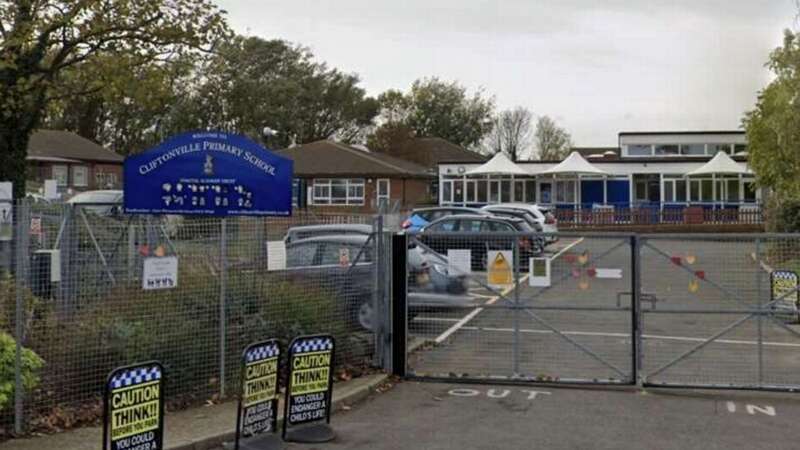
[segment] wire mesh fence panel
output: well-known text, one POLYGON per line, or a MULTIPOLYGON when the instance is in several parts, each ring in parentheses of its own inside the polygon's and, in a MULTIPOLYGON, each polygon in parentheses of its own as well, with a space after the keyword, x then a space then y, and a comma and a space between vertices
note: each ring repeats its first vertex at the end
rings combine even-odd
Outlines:
POLYGON ((440 378, 505 379, 569 382, 627 383, 633 381, 631 267, 630 237, 568 234, 545 236, 536 234, 487 232, 425 232, 411 237, 408 253, 408 368, 414 375, 440 378))
MULTIPOLYGON (((285 344, 296 335, 331 332, 337 339, 336 369, 354 375, 375 363, 374 307, 388 302, 377 287, 377 261, 389 258, 376 253, 387 249, 375 245, 377 233, 371 216, 297 214, 290 218, 232 217, 228 218, 128 216, 106 206, 22 205, 15 207, 19 218, 15 240, 19 256, 11 272, 5 271, 0 279, 1 312, 0 329, 11 341, 13 358, 18 296, 22 306, 23 377, 26 382, 23 422, 27 430, 54 430, 95 422, 101 412, 102 386, 109 371, 118 366, 155 358, 165 366, 169 410, 237 395, 241 352, 252 341, 275 337, 285 344), (177 279, 152 277, 144 272, 148 259, 177 257, 177 279)), ((5 429, 14 420, 14 397, 0 404, 0 419, 5 429)))
POLYGON ((658 300, 657 308, 642 307, 643 375, 647 384, 724 387, 771 388, 795 388, 800 385, 800 380, 796 377, 800 364, 795 355, 800 346, 800 331, 797 324, 797 283, 779 294, 773 293, 770 279, 773 271, 794 266, 800 254, 800 241, 797 237, 762 235, 708 236, 649 236, 641 238, 642 282, 642 298, 649 296, 658 300))

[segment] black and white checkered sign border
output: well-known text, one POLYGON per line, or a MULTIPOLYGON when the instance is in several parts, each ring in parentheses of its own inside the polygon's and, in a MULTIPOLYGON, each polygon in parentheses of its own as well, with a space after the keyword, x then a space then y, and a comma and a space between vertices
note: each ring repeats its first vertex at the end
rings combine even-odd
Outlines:
POLYGON ((114 375, 114 376, 111 380, 111 385, 112 389, 118 389, 161 379, 162 375, 160 367, 156 366, 146 366, 144 367, 139 367, 126 370, 114 375))
POLYGON ((256 346, 249 349, 246 353, 246 362, 250 363, 275 357, 278 357, 280 351, 278 345, 275 343, 271 343, 269 344, 256 346))
POLYGON ((773 278, 789 280, 793 280, 798 283, 798 274, 792 271, 780 270, 778 270, 771 273, 773 278))
POLYGON ((333 340, 327 336, 322 338, 318 338, 304 339, 293 344, 292 351, 294 354, 324 351, 328 351, 333 349, 333 340))

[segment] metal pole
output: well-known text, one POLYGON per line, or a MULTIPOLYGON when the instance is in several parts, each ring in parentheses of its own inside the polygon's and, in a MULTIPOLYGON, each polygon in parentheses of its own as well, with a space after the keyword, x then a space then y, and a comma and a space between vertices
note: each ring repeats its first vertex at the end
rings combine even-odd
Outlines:
POLYGON ((632 371, 631 369, 632 384, 639 384, 639 370, 642 364, 641 357, 641 341, 642 337, 641 324, 640 295, 641 282, 640 277, 640 262, 639 253, 640 249, 639 245, 638 236, 634 235, 630 237, 631 255, 631 315, 632 371))
POLYGON ((520 288, 519 283, 520 279, 519 274, 520 265, 519 248, 519 240, 515 238, 514 243, 514 298, 513 321, 513 352, 512 369, 514 376, 520 376, 519 363, 520 356, 519 353, 519 338, 520 334, 519 321, 519 290, 520 288))
POLYGON ((24 266, 27 259, 25 253, 27 249, 25 234, 25 226, 26 220, 24 212, 25 205, 20 201, 17 206, 17 223, 15 245, 15 300, 16 302, 15 311, 15 385, 14 406, 15 410, 14 421, 14 428, 17 435, 23 434, 23 418, 24 412, 23 403, 22 356, 22 343, 24 331, 23 326, 24 317, 23 313, 24 309, 22 290, 24 285, 24 279, 26 275, 24 266))
POLYGON ((226 286, 226 257, 227 253, 226 244, 227 235, 226 224, 226 218, 221 218, 221 225, 220 254, 220 294, 219 316, 220 322, 219 326, 220 338, 219 348, 220 368, 220 398, 225 398, 225 387, 226 383, 225 378, 226 320, 225 304, 226 304, 225 296, 226 286))
MULTIPOLYGON (((762 294, 761 290, 762 286, 762 271, 760 265, 756 271, 756 297, 758 314, 757 321, 757 328, 758 372, 758 386, 763 386, 763 335, 762 320, 764 312, 762 302, 762 294)), ((760 238, 756 238, 755 245, 756 263, 760 263, 760 238)))

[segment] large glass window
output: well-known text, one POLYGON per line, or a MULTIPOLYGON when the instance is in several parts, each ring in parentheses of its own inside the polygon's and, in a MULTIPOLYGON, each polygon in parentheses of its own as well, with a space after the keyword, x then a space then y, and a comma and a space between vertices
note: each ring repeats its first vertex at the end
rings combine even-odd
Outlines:
POLYGON ((671 145, 655 145, 655 155, 679 155, 679 146, 670 144, 671 145))
POLYGON ((500 182, 496 180, 492 180, 494 181, 489 181, 489 196, 488 203, 500 203, 499 197, 500 193, 500 182))
POLYGON ((514 183, 514 195, 513 202, 524 202, 525 200, 524 196, 525 180, 516 180, 514 183))
POLYGON ((699 202, 701 199, 701 181, 698 179, 692 179, 689 181, 690 189, 690 196, 689 198, 690 202, 699 202))
POLYGON ((476 180, 467 180, 466 183, 465 201, 468 203, 472 203, 476 202, 476 180))
POLYGON ((671 203, 675 201, 674 197, 675 180, 664 180, 664 199, 663 199, 665 203, 671 203))
POLYGON ((628 156, 652 156, 652 145, 628 145, 628 156))
POLYGON ((526 202, 530 203, 534 203, 537 201, 536 194, 536 180, 526 180, 525 196, 526 202))
POLYGON ((687 196, 686 179, 676 179, 675 182, 675 202, 687 202, 687 196))
POLYGON ((448 180, 444 180, 441 187, 442 191, 442 203, 447 204, 452 203, 452 181, 448 180))
POLYGON ((328 204, 333 205, 364 205, 364 179, 313 179, 313 204, 322 205, 328 204))
POLYGON ((713 202, 714 198, 713 197, 713 183, 711 179, 701 179, 701 202, 713 202))
POLYGON ((726 202, 732 202, 737 203, 740 201, 739 196, 739 191, 740 185, 738 177, 737 179, 728 179, 726 189, 727 187, 726 198, 726 202))
POLYGON ((89 173, 88 167, 84 166, 72 166, 71 168, 72 172, 73 186, 78 187, 88 187, 88 171, 89 173))
POLYGON ((728 154, 732 154, 731 153, 732 144, 708 144, 708 150, 707 154, 712 156, 721 151, 728 154))
POLYGON ((757 189, 754 181, 744 181, 744 201, 747 202, 752 203, 756 202, 757 198, 756 193, 757 189))
POLYGON ((511 201, 511 180, 501 180, 501 200, 499 201, 506 203, 511 201))
POLYGON ((58 186, 68 186, 68 166, 64 165, 52 165, 52 176, 57 182, 58 186))
POLYGON ((634 187, 634 200, 639 201, 648 201, 648 184, 646 180, 636 180, 634 187))
POLYGON ((488 199, 487 194, 487 188, 488 184, 487 180, 477 180, 477 197, 476 201, 479 203, 487 203, 488 199))
POLYGON ((695 156, 700 155, 705 155, 706 150, 705 148, 705 144, 682 144, 680 147, 680 153, 683 155, 695 156))
POLYGON ((560 180, 556 181, 555 202, 558 203, 575 203, 575 180, 560 180))

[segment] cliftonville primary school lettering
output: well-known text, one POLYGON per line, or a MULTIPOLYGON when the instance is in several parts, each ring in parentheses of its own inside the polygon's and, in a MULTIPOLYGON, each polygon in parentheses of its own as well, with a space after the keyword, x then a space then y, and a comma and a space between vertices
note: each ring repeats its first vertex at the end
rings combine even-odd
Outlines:
POLYGON ((250 152, 229 144, 218 142, 204 141, 201 143, 193 143, 181 146, 170 150, 150 161, 140 166, 138 170, 140 174, 145 175, 157 169, 167 162, 177 157, 187 154, 204 151, 221 152, 230 154, 243 159, 271 176, 275 176, 275 167, 259 158, 258 156, 250 152))

